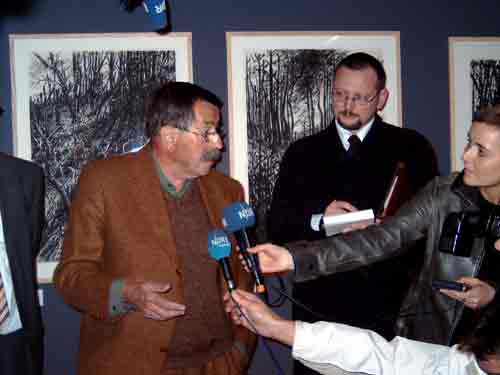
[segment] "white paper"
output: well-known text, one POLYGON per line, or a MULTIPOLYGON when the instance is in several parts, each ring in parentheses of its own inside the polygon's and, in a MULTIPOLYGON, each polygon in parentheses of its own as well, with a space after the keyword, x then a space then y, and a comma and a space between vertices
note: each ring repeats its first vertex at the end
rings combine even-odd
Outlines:
POLYGON ((328 237, 341 232, 345 229, 349 227, 353 224, 370 224, 374 223, 374 213, 372 209, 364 210, 342 214, 325 216, 323 218, 323 223, 325 232, 328 237))

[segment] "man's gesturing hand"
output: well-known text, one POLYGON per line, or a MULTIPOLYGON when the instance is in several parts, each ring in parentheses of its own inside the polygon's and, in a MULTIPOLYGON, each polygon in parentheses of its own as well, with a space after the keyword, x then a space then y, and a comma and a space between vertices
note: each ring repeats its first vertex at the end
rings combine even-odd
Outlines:
POLYGON ((127 301, 135 306, 137 310, 143 312, 145 318, 157 320, 168 320, 185 314, 185 306, 171 301, 166 298, 166 294, 171 290, 171 285, 167 283, 162 283, 147 281, 125 280, 123 288, 123 295, 127 301))

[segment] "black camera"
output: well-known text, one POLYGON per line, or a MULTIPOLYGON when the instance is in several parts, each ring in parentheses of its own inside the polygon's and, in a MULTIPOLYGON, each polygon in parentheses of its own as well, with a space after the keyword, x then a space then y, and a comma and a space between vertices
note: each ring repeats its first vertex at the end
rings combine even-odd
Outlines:
POLYGON ((500 238, 500 207, 496 206, 494 209, 487 213, 473 212, 467 212, 463 211, 450 213, 446 218, 443 225, 438 249, 442 252, 451 254, 457 256, 470 257, 474 238, 479 237, 485 237, 488 243, 493 243, 500 238))
POLYGON ((463 211, 461 212, 451 212, 446 218, 443 225, 439 245, 439 250, 442 252, 451 254, 457 256, 466 257, 470 257, 471 253, 472 245, 474 238, 478 236, 477 228, 478 226, 478 219, 477 215, 471 214, 463 211))

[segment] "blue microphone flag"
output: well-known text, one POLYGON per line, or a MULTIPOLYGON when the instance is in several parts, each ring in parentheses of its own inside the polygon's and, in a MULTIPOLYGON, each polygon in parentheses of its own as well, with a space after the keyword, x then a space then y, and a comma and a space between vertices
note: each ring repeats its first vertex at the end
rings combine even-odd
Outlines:
POLYGON ((145 12, 149 15, 155 29, 155 30, 162 29, 166 27, 168 22, 167 18, 166 7, 166 0, 144 0, 143 5, 145 12))
POLYGON ((236 202, 228 206, 223 209, 223 224, 226 230, 231 233, 245 229, 251 227, 255 225, 255 215, 251 207, 247 203, 243 202, 236 202))
POLYGON ((211 257, 217 260, 224 258, 229 257, 231 253, 231 244, 226 234, 223 230, 219 229, 215 229, 210 231, 208 235, 208 250, 211 257))

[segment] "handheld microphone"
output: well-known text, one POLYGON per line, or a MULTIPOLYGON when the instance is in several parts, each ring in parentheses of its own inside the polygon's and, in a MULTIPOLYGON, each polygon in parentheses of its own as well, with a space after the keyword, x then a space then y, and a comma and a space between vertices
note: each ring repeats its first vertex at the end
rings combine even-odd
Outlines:
POLYGON ((255 225, 255 215, 251 207, 247 204, 243 202, 236 202, 223 209, 223 224, 227 232, 234 234, 246 265, 252 274, 255 280, 257 293, 266 295, 266 289, 260 269, 257 258, 246 250, 250 247, 250 245, 246 229, 255 225))
POLYGON ((227 236, 223 230, 219 229, 214 229, 216 230, 211 230, 208 234, 208 250, 211 257, 218 261, 222 269, 223 274, 230 292, 234 291, 236 288, 236 284, 233 278, 232 272, 230 267, 229 258, 231 251, 231 244, 227 236))

